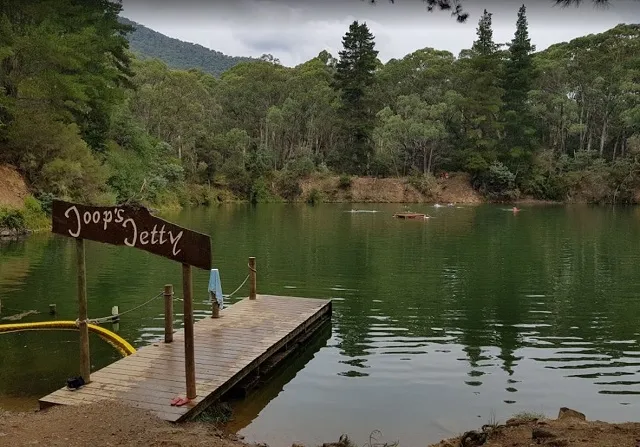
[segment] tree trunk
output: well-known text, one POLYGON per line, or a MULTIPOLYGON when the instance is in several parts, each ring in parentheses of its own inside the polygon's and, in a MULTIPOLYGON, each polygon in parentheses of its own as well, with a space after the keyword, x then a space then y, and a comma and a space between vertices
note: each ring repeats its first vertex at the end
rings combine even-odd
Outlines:
POLYGON ((424 144, 422 148, 423 156, 423 175, 426 175, 427 173, 427 148, 424 144))
POLYGON ((606 116, 604 119, 601 135, 600 142, 600 146, 599 153, 600 157, 603 157, 604 148, 606 141, 607 135, 607 131, 608 119, 606 116))
MULTIPOLYGON (((582 151, 584 146, 584 131, 583 127, 584 107, 584 98, 582 93, 581 95, 582 102, 581 107, 579 124, 580 126, 580 136, 579 134, 580 142, 580 148, 579 146, 580 151, 582 151)), ((588 113, 587 115, 587 120, 588 118, 588 113)))
POLYGON ((619 143, 619 134, 616 138, 613 150, 612 160, 615 160, 617 152, 617 148, 619 143))
POLYGON ((432 160, 433 154, 434 148, 433 150, 433 145, 430 145, 429 156, 427 171, 429 173, 431 173, 432 169, 432 160))

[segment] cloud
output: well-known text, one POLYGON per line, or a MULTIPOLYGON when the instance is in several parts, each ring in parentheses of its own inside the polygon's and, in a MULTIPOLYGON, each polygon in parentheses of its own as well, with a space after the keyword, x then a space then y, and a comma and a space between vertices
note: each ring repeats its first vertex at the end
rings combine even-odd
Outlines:
MULTIPOLYGON (((457 55, 460 50, 470 47, 476 36, 475 27, 484 7, 493 13, 494 37, 497 42, 507 42, 513 37, 517 10, 522 2, 491 0, 467 0, 462 3, 471 16, 467 24, 459 24, 445 12, 428 13, 422 0, 397 0, 393 5, 383 0, 373 6, 366 0, 254 0, 216 1, 123 0, 124 16, 171 37, 203 45, 230 55, 258 57, 264 53, 270 53, 289 66, 297 65, 326 50, 337 56, 342 38, 352 20, 366 21, 376 38, 376 44, 381 60, 385 62, 391 58, 400 58, 418 49, 426 47, 448 50, 457 55)), ((586 0, 580 8, 562 8, 553 6, 553 0, 524 1, 527 6, 531 38, 539 49, 586 34, 601 32, 623 22, 637 22, 640 15, 640 2, 635 0, 613 0, 609 8, 596 9, 586 0)))

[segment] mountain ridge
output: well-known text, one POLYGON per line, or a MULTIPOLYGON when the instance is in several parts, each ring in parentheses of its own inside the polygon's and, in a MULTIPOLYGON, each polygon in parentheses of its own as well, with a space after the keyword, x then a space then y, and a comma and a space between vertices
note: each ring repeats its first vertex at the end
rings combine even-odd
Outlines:
POLYGON ((187 42, 167 36, 120 15, 119 21, 134 28, 132 32, 127 35, 131 51, 142 59, 159 59, 165 62, 169 67, 177 69, 188 69, 195 68, 218 77, 225 71, 242 62, 256 61, 256 58, 240 56, 230 56, 218 51, 207 48, 201 45, 187 42))

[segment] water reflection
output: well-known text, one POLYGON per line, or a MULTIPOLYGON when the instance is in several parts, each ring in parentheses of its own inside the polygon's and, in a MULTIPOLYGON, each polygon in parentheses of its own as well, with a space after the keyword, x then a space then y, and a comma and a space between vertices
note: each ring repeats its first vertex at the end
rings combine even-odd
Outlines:
MULTIPOLYGON (((640 355, 636 317, 638 310, 640 245, 637 208, 611 210, 584 206, 531 208, 517 215, 492 206, 435 209, 427 205, 412 207, 417 212, 428 212, 434 218, 423 222, 393 220, 392 214, 403 207, 392 205, 370 205, 379 213, 350 213, 351 205, 259 205, 190 210, 168 218, 212 235, 215 267, 220 269, 226 293, 245 278, 247 256, 257 256, 260 292, 334 299, 333 329, 327 344, 282 381, 266 387, 263 396, 238 405, 239 420, 251 421, 242 431, 249 439, 264 441, 275 447, 296 441, 321 443, 348 431, 361 445, 373 429, 381 429, 388 439, 401 439, 405 445, 417 445, 456 433, 487 421, 492 411, 503 420, 515 411, 543 411, 553 415, 560 406, 574 405, 593 419, 618 420, 640 418, 636 394, 640 393, 640 355)), ((18 309, 44 309, 55 296, 61 318, 74 316, 73 247, 61 238, 43 237, 0 247, 0 297, 4 305, 18 309)), ((180 284, 180 268, 165 260, 132 250, 89 244, 90 316, 108 315, 113 304, 125 310, 154 295, 165 282, 180 284)), ((29 339, 29 345, 43 347, 24 356, 20 339, 0 337, 0 395, 44 394, 75 368, 75 337, 49 334, 29 339), (24 371, 37 363, 36 387, 24 387, 24 371)), ((162 336, 162 302, 121 320, 120 334, 138 346, 162 336)), ((95 349, 95 365, 106 364, 115 357, 108 347, 95 349)), ((207 272, 195 272, 195 290, 206 290, 207 272)), ((198 317, 206 316, 206 305, 200 304, 198 317)))

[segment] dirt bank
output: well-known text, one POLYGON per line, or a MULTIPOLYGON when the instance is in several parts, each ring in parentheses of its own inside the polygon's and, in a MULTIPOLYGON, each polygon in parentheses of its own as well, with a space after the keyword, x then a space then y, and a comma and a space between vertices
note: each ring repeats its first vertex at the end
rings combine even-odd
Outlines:
POLYGON ((306 200, 314 190, 320 193, 323 201, 328 202, 381 203, 446 203, 450 202, 472 204, 483 203, 483 198, 471 187, 469 175, 464 173, 453 173, 446 179, 437 179, 433 184, 425 185, 420 189, 407 178, 352 177, 349 184, 342 183, 340 176, 328 175, 313 175, 301 181, 302 192, 301 199, 306 200))
MULTIPOLYGON (((248 447, 252 445, 225 436, 211 424, 199 422, 175 425, 161 420, 144 411, 115 403, 102 403, 77 407, 54 407, 42 412, 18 413, 0 412, 0 447, 20 447, 37 445, 57 447, 112 446, 188 447, 193 446, 224 447, 248 447)), ((512 418, 504 424, 485 426, 481 430, 464 433, 465 441, 459 437, 434 444, 430 447, 528 447, 534 445, 550 447, 640 447, 640 423, 611 424, 597 421, 587 421, 571 411, 557 420, 535 419, 531 415, 512 418)), ((324 444, 323 447, 357 447, 346 442, 324 444)), ((329 433, 327 439, 336 439, 339 435, 329 433)), ((400 439, 399 446, 405 446, 400 439)))
POLYGON ((29 195, 29 190, 23 178, 13 166, 0 164, 0 207, 24 208, 24 199, 29 195))
POLYGON ((504 424, 496 424, 489 426, 485 426, 480 430, 468 432, 459 437, 442 441, 429 447, 527 447, 537 445, 549 447, 640 447, 640 423, 627 423, 613 424, 597 421, 587 421, 582 414, 569 409, 561 409, 557 420, 538 419, 529 415, 512 418, 504 424))
POLYGON ((112 403, 102 403, 98 405, 92 405, 77 407, 54 407, 46 411, 35 413, 0 413, 0 446, 17 447, 36 445, 58 447, 115 446, 183 447, 194 446, 223 447, 247 447, 244 443, 224 438, 212 425, 193 423, 176 426, 160 420, 154 416, 143 411, 112 403))

